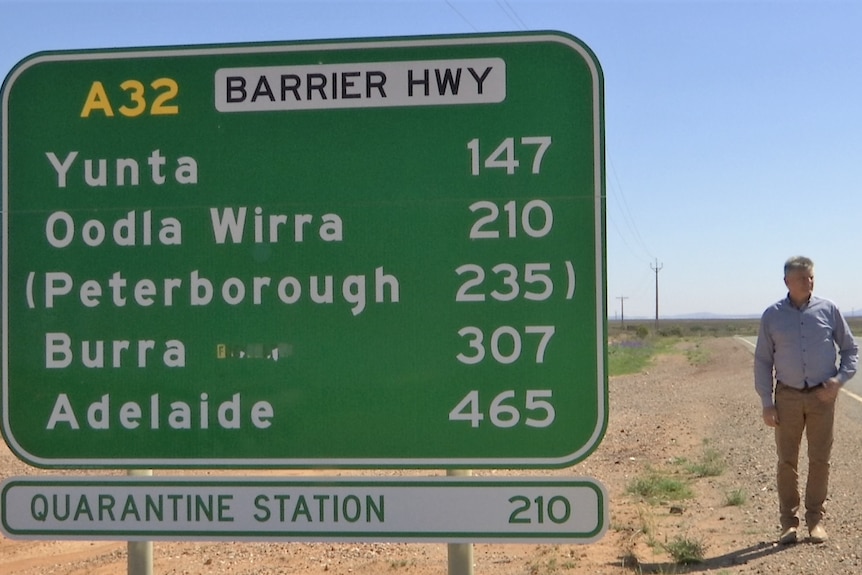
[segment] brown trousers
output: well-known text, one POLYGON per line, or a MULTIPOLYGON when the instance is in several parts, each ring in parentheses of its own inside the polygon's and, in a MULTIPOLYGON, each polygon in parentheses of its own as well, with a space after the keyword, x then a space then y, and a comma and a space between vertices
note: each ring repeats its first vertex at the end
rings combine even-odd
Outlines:
POLYGON ((778 459, 777 472, 777 485, 781 526, 785 529, 799 524, 798 514, 800 503, 800 496, 798 486, 798 462, 801 439, 804 430, 807 440, 809 465, 805 497, 805 520, 809 527, 818 524, 825 513, 825 501, 827 496, 832 446, 835 402, 822 402, 812 390, 802 391, 777 383, 775 394, 775 403, 779 423, 775 430, 775 435, 778 459))

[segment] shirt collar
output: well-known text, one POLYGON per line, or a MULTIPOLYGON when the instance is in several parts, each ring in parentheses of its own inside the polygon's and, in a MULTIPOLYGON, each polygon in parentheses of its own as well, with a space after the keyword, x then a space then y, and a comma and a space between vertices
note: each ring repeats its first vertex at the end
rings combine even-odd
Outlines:
POLYGON ((786 297, 786 302, 795 309, 803 310, 807 308, 811 303, 815 295, 810 294, 808 299, 799 307, 795 305, 790 297, 789 291, 786 297))

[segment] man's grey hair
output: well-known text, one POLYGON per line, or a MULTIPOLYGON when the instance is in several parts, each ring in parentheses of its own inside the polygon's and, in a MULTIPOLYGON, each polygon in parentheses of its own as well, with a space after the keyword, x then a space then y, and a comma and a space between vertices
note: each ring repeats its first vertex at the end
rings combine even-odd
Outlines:
POLYGON ((800 270, 809 272, 813 271, 814 265, 813 261, 809 258, 802 256, 793 256, 786 261, 784 265, 784 275, 786 276, 793 271, 800 270))

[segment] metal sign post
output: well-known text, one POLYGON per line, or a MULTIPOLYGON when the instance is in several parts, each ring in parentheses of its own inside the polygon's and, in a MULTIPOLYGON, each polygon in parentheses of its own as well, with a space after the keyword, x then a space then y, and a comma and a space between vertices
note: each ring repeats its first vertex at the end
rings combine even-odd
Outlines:
MULTIPOLYGON (((153 541, 129 541, 127 545, 127 575, 153 575, 153 541)), ((152 470, 128 470, 127 475, 130 477, 152 477, 152 470)))
MULTIPOLYGON (((448 557, 448 575, 473 575, 473 547, 472 543, 449 543, 447 549, 448 557)), ((472 470, 447 470, 447 476, 456 477, 468 477, 472 475, 472 470)))

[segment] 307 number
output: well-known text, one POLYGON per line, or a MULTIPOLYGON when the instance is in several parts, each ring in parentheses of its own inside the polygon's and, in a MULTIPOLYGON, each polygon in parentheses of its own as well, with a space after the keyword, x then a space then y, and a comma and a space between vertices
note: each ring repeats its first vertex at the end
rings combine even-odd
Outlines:
MULTIPOLYGON (((492 425, 499 428, 512 428, 519 424, 522 418, 522 410, 528 415, 524 420, 524 424, 529 427, 542 428, 550 426, 555 418, 555 411, 553 406, 548 400, 552 398, 552 390, 527 390, 521 409, 516 399, 516 391, 508 390, 500 393, 493 398, 487 409, 487 415, 492 425)), ((449 413, 449 421, 468 421, 473 428, 478 428, 485 419, 486 413, 482 407, 479 390, 471 390, 449 413)))
MULTIPOLYGON (((502 326, 492 331, 488 347, 494 360, 501 364, 511 364, 515 362, 521 357, 523 347, 521 334, 516 328, 509 326, 502 326)), ((467 338, 472 354, 458 353, 456 357, 461 363, 471 365, 481 363, 486 357, 485 333, 481 328, 473 326, 467 326, 460 329, 457 333, 463 338, 467 338)), ((539 364, 544 363, 545 353, 548 345, 555 332, 555 326, 547 325, 543 326, 524 326, 524 333, 528 335, 538 335, 539 339, 535 355, 535 363, 539 364)))

